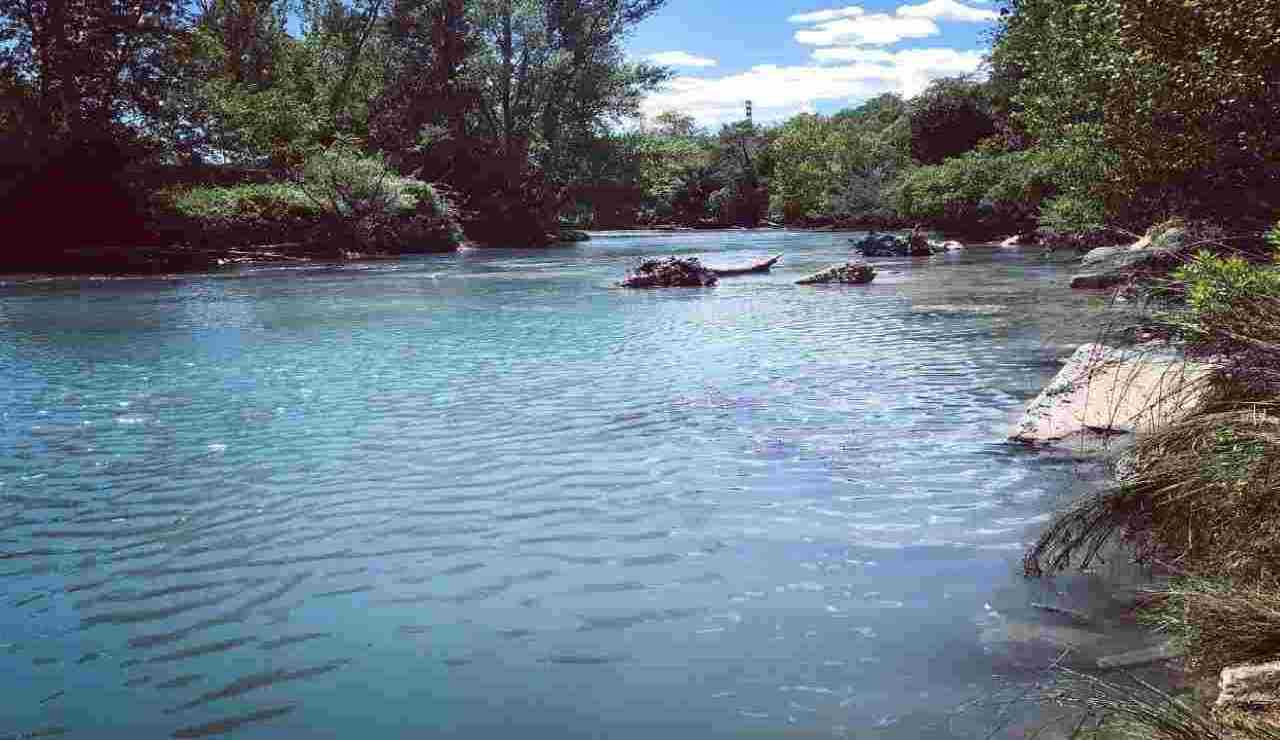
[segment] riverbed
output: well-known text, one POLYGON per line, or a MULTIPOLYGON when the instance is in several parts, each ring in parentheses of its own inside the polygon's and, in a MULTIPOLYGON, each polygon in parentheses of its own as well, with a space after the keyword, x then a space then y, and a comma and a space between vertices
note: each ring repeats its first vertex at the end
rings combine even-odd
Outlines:
POLYGON ((1095 335, 1100 304, 1066 287, 1070 267, 1026 250, 979 247, 926 259, 876 260, 881 274, 870 287, 796 287, 794 280, 849 256, 848 234, 780 232, 598 233, 592 242, 548 250, 488 250, 369 264, 251 269, 205 277, 0 282, 0 738, 41 731, 96 738, 199 737, 222 732, 245 738, 699 738, 729 736, 985 737, 1002 710, 982 698, 1033 679, 1038 653, 990 639, 1001 619, 1036 625, 1048 587, 1019 577, 1021 552, 1054 507, 1085 483, 1074 455, 1033 452, 1005 441, 1013 416, 1057 370, 1056 360, 1095 335), (674 252, 723 268, 785 253, 773 273, 725 279, 717 288, 632 292, 614 285, 639 257, 674 252))

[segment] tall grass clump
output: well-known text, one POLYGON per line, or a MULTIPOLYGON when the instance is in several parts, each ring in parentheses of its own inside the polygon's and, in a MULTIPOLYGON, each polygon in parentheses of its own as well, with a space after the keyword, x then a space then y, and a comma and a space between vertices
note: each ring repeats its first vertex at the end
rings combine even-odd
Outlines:
POLYGON ((1113 488, 1081 499, 1056 517, 1026 557, 1026 571, 1033 575, 1065 569, 1072 564, 1088 567, 1107 543, 1120 538, 1132 546, 1140 560, 1166 563, 1182 570, 1196 570, 1243 577, 1255 577, 1280 563, 1280 417, 1269 413, 1280 409, 1257 404, 1201 414, 1139 439, 1131 453, 1131 473, 1113 488))
POLYGON ((1144 613, 1144 619, 1188 650, 1188 668, 1197 674, 1211 676, 1232 665, 1261 663, 1280 660, 1280 583, 1271 578, 1241 583, 1218 577, 1181 578, 1159 594, 1144 613))
MULTIPOLYGON (((1102 677, 1062 668, 1044 697, 1049 702, 1079 712, 1080 716, 1070 737, 1094 740, 1233 740, 1235 736, 1194 705, 1136 676, 1102 677)), ((1279 733, 1265 740, 1280 740, 1279 733)))

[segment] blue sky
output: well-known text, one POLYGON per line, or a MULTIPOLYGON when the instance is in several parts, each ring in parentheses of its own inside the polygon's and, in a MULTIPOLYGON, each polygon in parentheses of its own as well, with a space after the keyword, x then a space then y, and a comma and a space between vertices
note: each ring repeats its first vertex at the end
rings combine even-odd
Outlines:
POLYGON ((628 42, 628 52, 634 59, 648 59, 671 66, 678 75, 665 89, 650 96, 643 107, 649 117, 665 110, 681 110, 710 126, 741 118, 744 100, 752 99, 757 121, 771 122, 805 111, 832 112, 887 91, 912 96, 935 78, 978 72, 997 15, 993 0, 867 0, 853 4, 815 0, 778 0, 770 3, 747 0, 670 0, 664 8, 641 25, 628 42))

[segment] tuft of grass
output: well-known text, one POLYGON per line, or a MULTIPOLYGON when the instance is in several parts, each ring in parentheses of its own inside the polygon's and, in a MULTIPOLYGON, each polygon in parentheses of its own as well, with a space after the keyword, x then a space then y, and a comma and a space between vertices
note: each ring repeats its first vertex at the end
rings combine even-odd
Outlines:
POLYGON ((1243 736, 1260 740, 1280 740, 1280 732, 1264 725, 1246 735, 1238 734, 1220 724, 1206 711, 1136 676, 1129 674, 1116 677, 1104 677, 1063 669, 1045 698, 1053 703, 1083 712, 1083 718, 1072 734, 1071 738, 1124 738, 1130 740, 1240 740, 1243 736))
POLYGON ((1055 518, 1027 555, 1023 565, 1030 576, 1065 569, 1075 562, 1087 568, 1107 543, 1120 537, 1133 546, 1139 560, 1167 562, 1184 571, 1253 578, 1270 571, 1280 559, 1280 417, 1273 415, 1274 406, 1246 405, 1199 415, 1139 439, 1134 446, 1130 475, 1110 490, 1083 498, 1055 518))
POLYGON ((1200 675, 1215 675, 1228 666, 1240 664, 1257 664, 1280 660, 1280 583, 1268 578, 1244 585, 1221 578, 1183 578, 1160 592, 1144 611, 1143 618, 1159 630, 1169 633, 1187 651, 1187 667, 1200 675))

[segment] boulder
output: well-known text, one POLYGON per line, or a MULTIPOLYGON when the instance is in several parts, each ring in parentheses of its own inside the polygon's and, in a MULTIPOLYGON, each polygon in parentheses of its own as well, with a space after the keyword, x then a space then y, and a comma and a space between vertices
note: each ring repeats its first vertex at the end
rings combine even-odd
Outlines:
POLYGON ((1071 287, 1077 289, 1108 289, 1129 283, 1137 279, 1164 275, 1182 264, 1187 253, 1193 250, 1196 244, 1221 238, 1220 231, 1203 224, 1189 224, 1177 219, 1151 227, 1143 237, 1129 245, 1100 247, 1087 252, 1082 260, 1082 271, 1071 279, 1071 287))
POLYGON ((1161 262, 1171 259, 1177 259, 1175 255, 1167 254, 1150 248, 1150 241, 1145 238, 1130 246, 1120 246, 1100 247, 1087 252, 1082 260, 1083 271, 1072 278, 1071 287, 1077 289, 1107 289, 1129 282, 1134 276, 1160 266, 1161 262))
POLYGON ((864 263, 848 263, 844 265, 836 265, 797 281, 797 285, 834 284, 857 285, 867 284, 873 281, 876 275, 876 268, 864 263))
POLYGON ((646 259, 632 269, 621 283, 622 287, 633 288, 685 287, 708 287, 716 285, 718 278, 714 271, 703 266, 697 258, 670 257, 666 259, 646 259))
POLYGON ((1126 349, 1118 349, 1096 344, 1087 344, 1079 347, 1055 378, 1028 407, 1010 439, 1026 443, 1045 443, 1096 433, 1107 434, 1149 432, 1186 417, 1195 411, 1207 390, 1208 367, 1185 359, 1166 345, 1155 344, 1126 349))
POLYGON ((1280 730, 1280 661, 1263 664, 1233 666, 1222 670, 1219 684, 1220 692, 1213 709, 1213 717, 1230 728, 1247 731, 1266 728, 1272 732, 1280 730))
POLYGON ((591 240, 590 234, 584 231, 569 229, 561 229, 557 236, 557 241, 562 242, 585 242, 591 240))

